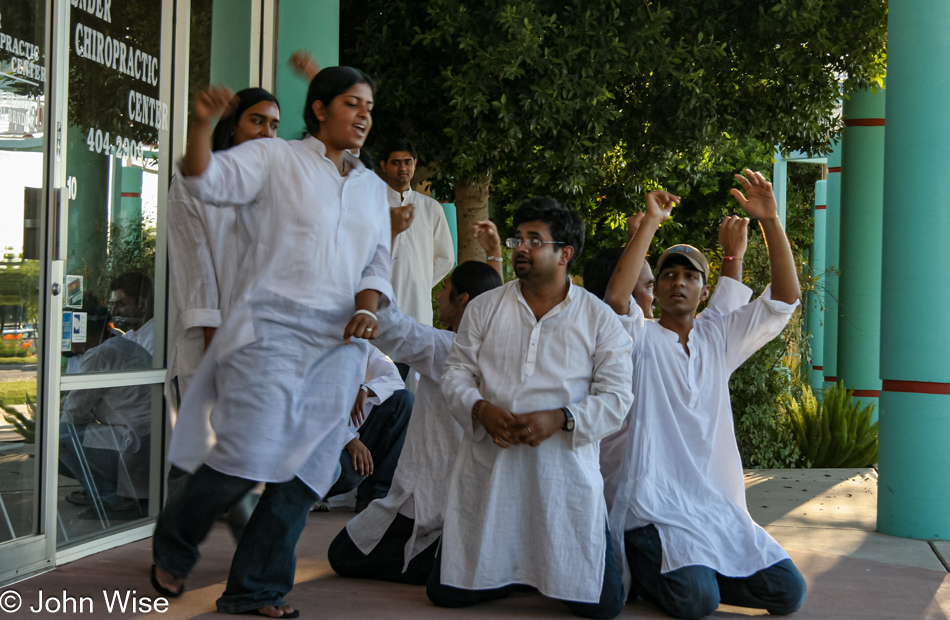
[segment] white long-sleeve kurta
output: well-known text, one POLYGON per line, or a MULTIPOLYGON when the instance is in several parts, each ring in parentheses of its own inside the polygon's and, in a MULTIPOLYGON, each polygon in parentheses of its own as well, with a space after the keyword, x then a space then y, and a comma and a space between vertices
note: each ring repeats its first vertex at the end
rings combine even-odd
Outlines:
POLYGON ((392 250, 392 284, 396 300, 403 312, 426 325, 432 325, 432 290, 451 270, 455 262, 455 253, 450 231, 442 206, 434 199, 411 189, 401 194, 387 186, 387 194, 390 208, 414 204, 414 218, 410 228, 396 236, 392 250))
MULTIPOLYGON (((363 384, 367 386, 374 395, 368 395, 364 404, 364 414, 367 419, 371 413, 374 407, 381 404, 392 396, 397 390, 404 389, 405 385, 394 362, 386 355, 373 345, 367 347, 366 357, 364 365, 365 369, 363 384)), ((358 428, 354 426, 351 418, 347 434, 346 442, 359 437, 358 428)))
POLYGON ((599 465, 599 440, 618 430, 630 405, 631 341, 616 315, 604 303, 583 289, 570 284, 567 298, 537 321, 522 294, 518 280, 479 296, 468 305, 442 381, 443 394, 465 432, 449 484, 442 540, 441 583, 465 589, 495 588, 514 583, 533 585, 544 595, 565 601, 598 602, 604 575, 606 508, 599 465), (481 398, 517 414, 569 406, 576 421, 573 433, 557 432, 537 447, 521 446, 501 450, 483 428, 471 419, 472 408, 481 398))
POLYGON ((379 333, 372 342, 396 361, 410 365, 420 376, 405 441, 388 495, 371 503, 369 507, 349 522, 346 527, 351 540, 367 556, 377 545, 398 514, 414 520, 413 532, 405 547, 405 566, 441 535, 445 500, 450 472, 456 457, 463 430, 451 414, 440 388, 445 363, 455 339, 455 333, 425 325, 404 314, 393 304, 379 311, 379 333))
POLYGON ((169 356, 168 382, 177 377, 180 393, 184 394, 205 351, 203 328, 219 328, 229 306, 240 260, 244 253, 240 248, 246 247, 247 239, 237 226, 237 207, 218 207, 206 206, 191 196, 184 188, 179 175, 172 179, 167 198, 169 262, 173 298, 178 310, 174 339, 169 356))
POLYGON ((221 472, 253 480, 280 482, 297 476, 322 496, 330 487, 336 462, 343 446, 350 409, 364 369, 365 342, 343 345, 342 332, 354 313, 356 293, 370 288, 391 296, 389 215, 384 183, 349 154, 344 154, 348 175, 341 176, 319 140, 309 137, 299 141, 253 140, 214 155, 203 175, 181 178, 186 190, 203 203, 220 206, 239 205, 238 224, 250 237, 234 286, 232 307, 198 369, 182 404, 169 455, 171 462, 191 472, 202 462, 221 472))
MULTIPOLYGON (((610 512, 618 488, 621 482, 621 475, 626 449, 627 440, 626 435, 629 425, 630 416, 634 414, 632 406, 620 431, 602 440, 600 457, 601 469, 604 478, 605 498, 610 512)), ((700 321, 709 316, 726 314, 741 307, 750 301, 752 293, 751 289, 733 278, 721 277, 710 298, 708 306, 694 321, 700 321)), ((631 336, 632 341, 636 344, 641 336, 646 320, 640 308, 631 295, 627 316, 621 316, 621 322, 631 336)), ((637 368, 634 362, 634 373, 637 368)))
MULTIPOLYGON (((623 531, 654 524, 659 532, 663 550, 662 573, 691 565, 704 565, 730 577, 745 577, 788 557, 787 552, 753 521, 747 510, 741 461, 735 439, 728 385, 729 377, 749 356, 780 333, 797 305, 772 300, 770 287, 757 300, 725 315, 709 314, 695 324, 689 336, 689 356, 678 342, 678 335, 648 320, 634 349, 633 389, 637 396, 630 421, 622 483, 611 511, 610 525, 615 542, 622 539, 623 531)), ((629 571, 624 558, 625 583, 629 586, 629 571)), ((618 544, 618 555, 624 555, 624 545, 618 544)))

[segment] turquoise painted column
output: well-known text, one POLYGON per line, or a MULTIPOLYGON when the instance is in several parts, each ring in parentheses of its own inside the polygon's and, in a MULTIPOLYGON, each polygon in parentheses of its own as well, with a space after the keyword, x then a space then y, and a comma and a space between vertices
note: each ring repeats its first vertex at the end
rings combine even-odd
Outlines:
POLYGON ((275 94, 281 104, 282 114, 277 136, 287 139, 298 139, 305 128, 303 115, 308 83, 290 70, 286 63, 296 49, 310 50, 321 67, 335 66, 339 64, 339 0, 280 0, 279 5, 275 84, 275 94))
POLYGON ((815 186, 815 202, 813 214, 814 222, 814 239, 810 251, 810 264, 815 278, 815 288, 809 292, 806 299, 807 321, 806 326, 811 336, 811 356, 810 383, 814 391, 822 390, 824 383, 823 355, 824 347, 824 295, 822 275, 825 269, 826 251, 826 180, 819 180, 815 186))
POLYGON ((855 397, 864 404, 874 404, 876 417, 880 385, 880 364, 881 283, 883 215, 884 134, 885 94, 880 89, 876 94, 869 91, 852 91, 844 106, 845 131, 843 140, 845 144, 842 161, 840 242, 841 275, 839 284, 837 376, 847 388, 853 388, 855 397))
POLYGON ((441 203, 453 241, 456 265, 458 262, 458 241, 457 218, 457 209, 455 203, 441 203))
POLYGON ((823 341, 823 368, 825 388, 837 382, 838 322, 838 309, 840 254, 840 225, 841 219, 840 198, 843 144, 839 141, 827 158, 828 172, 826 182, 825 251, 825 261, 826 267, 821 282, 824 293, 825 315, 823 341))
POLYGON ((923 539, 950 539, 950 450, 946 449, 950 430, 950 324, 947 320, 947 309, 950 305, 950 274, 933 251, 944 248, 950 236, 950 122, 945 109, 950 96, 950 82, 939 68, 950 65, 950 5, 943 0, 891 0, 889 7, 888 42, 888 115, 885 150, 881 360, 882 391, 880 396, 878 529, 886 534, 923 539))

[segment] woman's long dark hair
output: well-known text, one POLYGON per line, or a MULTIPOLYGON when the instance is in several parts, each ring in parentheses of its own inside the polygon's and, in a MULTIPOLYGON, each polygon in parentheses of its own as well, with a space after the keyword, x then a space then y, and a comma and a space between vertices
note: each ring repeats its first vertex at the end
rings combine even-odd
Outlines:
POLYGON ((315 137, 319 132, 320 124, 313 109, 314 102, 319 101, 323 102, 324 106, 329 106, 333 99, 344 93, 357 84, 367 84, 375 97, 376 84, 371 78, 358 69, 343 66, 323 68, 313 79, 308 89, 304 113, 304 119, 308 132, 315 137))
POLYGON ((233 130, 246 110, 260 102, 269 101, 280 107, 277 99, 267 90, 260 88, 250 88, 239 91, 236 95, 239 99, 239 103, 232 114, 221 118, 215 127, 212 139, 212 151, 225 150, 233 146, 234 141, 233 130))

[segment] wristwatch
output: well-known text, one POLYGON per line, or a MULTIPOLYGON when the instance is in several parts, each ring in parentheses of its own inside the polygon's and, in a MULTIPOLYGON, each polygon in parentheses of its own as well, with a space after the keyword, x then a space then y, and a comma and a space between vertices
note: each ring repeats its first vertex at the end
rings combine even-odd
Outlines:
POLYGON ((364 392, 368 395, 370 391, 367 385, 365 384, 361 384, 359 389, 364 392))
POLYGON ((565 417, 565 421, 561 429, 567 432, 572 432, 575 427, 575 419, 573 415, 567 407, 562 407, 561 409, 564 413, 565 417))

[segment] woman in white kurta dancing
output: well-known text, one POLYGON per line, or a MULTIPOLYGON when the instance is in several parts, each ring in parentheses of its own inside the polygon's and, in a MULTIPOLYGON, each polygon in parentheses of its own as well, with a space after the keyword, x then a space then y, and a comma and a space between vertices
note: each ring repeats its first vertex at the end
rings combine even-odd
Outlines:
POLYGON ((282 600, 293 584, 296 544, 312 504, 330 488, 344 438, 350 402, 359 382, 366 343, 344 346, 351 336, 370 339, 377 326, 374 313, 381 293, 390 295, 390 234, 385 185, 348 151, 361 148, 370 128, 375 86, 369 78, 353 68, 335 67, 320 72, 310 84, 304 113, 309 135, 301 141, 255 140, 213 156, 210 149, 210 119, 229 107, 232 95, 227 89, 207 89, 196 97, 188 146, 180 168, 186 190, 209 205, 241 205, 237 217, 250 236, 233 295, 234 303, 195 375, 180 412, 170 460, 184 470, 198 469, 183 491, 167 504, 157 525, 153 543, 153 585, 166 596, 179 596, 199 555, 197 547, 218 515, 260 481, 268 483, 235 553, 225 593, 217 602, 218 611, 229 613, 256 611, 270 617, 296 617, 298 612, 282 600), (209 435, 188 425, 209 419, 217 441, 211 447, 188 443, 191 437, 209 435))

